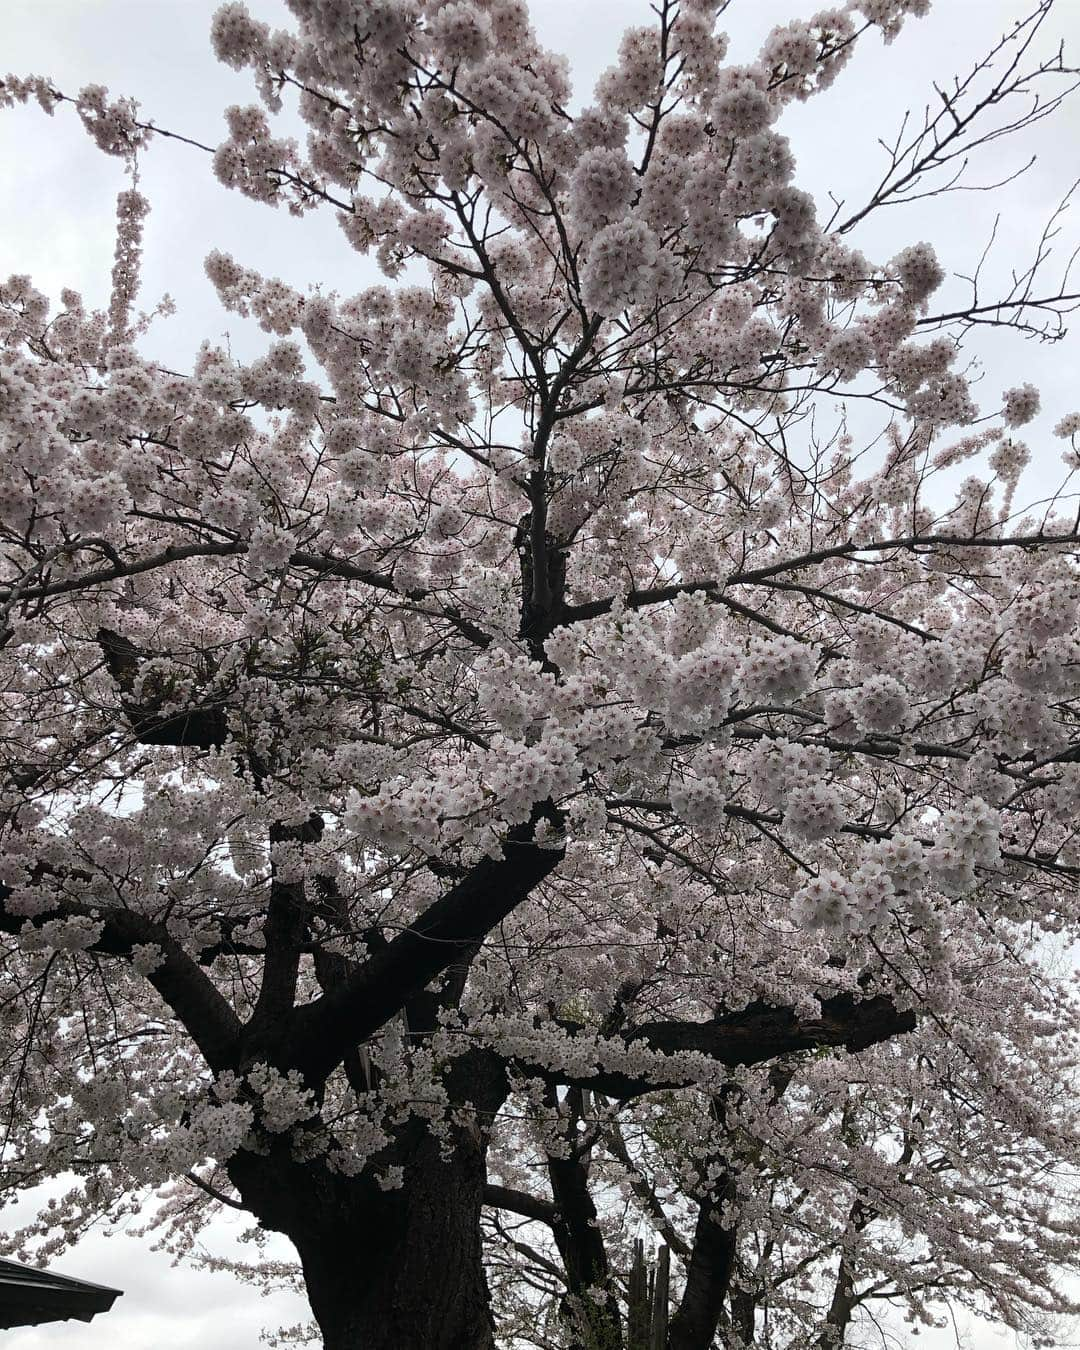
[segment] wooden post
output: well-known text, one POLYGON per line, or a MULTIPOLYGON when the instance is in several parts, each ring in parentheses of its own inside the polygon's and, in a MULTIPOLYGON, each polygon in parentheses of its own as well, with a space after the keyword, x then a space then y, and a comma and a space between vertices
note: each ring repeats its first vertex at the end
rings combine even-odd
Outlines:
POLYGON ((650 1350, 666 1350, 669 1308, 670 1250, 666 1244, 659 1248, 657 1259, 652 1307, 650 1350))
POLYGON ((650 1308, 647 1275, 644 1256, 644 1243, 639 1238, 634 1245, 634 1256, 629 1278, 627 1328, 627 1350, 649 1350, 648 1339, 650 1308))
POLYGON ((643 1240, 636 1240, 634 1247, 634 1255, 629 1277, 627 1327, 627 1350, 666 1350, 669 1311, 670 1249, 665 1245, 659 1249, 655 1266, 646 1261, 643 1240))

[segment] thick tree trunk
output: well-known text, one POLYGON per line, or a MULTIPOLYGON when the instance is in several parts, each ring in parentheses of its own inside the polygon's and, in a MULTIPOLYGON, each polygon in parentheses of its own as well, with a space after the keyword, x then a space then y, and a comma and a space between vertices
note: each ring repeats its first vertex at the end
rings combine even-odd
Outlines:
POLYGON ((237 1155, 229 1170, 245 1201, 265 1226, 287 1234, 297 1248, 313 1313, 323 1335, 324 1350, 493 1350, 494 1340, 487 1287, 481 1259, 480 1212, 485 1177, 482 1151, 476 1141, 455 1130, 455 1144, 448 1158, 440 1156, 440 1143, 418 1126, 393 1149, 403 1168, 403 1185, 384 1191, 372 1179, 335 1177, 317 1164, 302 1165, 280 1156, 237 1155))
POLYGON ((484 1176, 479 1158, 456 1150, 448 1161, 439 1157, 439 1144, 428 1135, 416 1148, 402 1188, 385 1192, 369 1187, 354 1209, 332 1224, 316 1223, 309 1230, 291 1233, 299 1251, 312 1310, 323 1333, 325 1350, 492 1350, 494 1343, 487 1288, 481 1261, 480 1208, 484 1176))
POLYGON ((359 1177, 348 1177, 331 1171, 320 1161, 296 1162, 290 1141, 275 1141, 267 1155, 241 1151, 228 1163, 229 1174, 243 1201, 265 1227, 285 1233, 298 1249, 311 1308, 322 1332, 325 1350, 494 1350, 493 1322, 482 1260, 480 1221, 486 1175, 486 1126, 506 1094, 502 1073, 480 1055, 458 1062, 448 1082, 452 1100, 471 1103, 476 1115, 467 1124, 451 1126, 440 1141, 423 1121, 410 1121, 359 1177), (402 1182, 384 1190, 378 1180, 402 1182))

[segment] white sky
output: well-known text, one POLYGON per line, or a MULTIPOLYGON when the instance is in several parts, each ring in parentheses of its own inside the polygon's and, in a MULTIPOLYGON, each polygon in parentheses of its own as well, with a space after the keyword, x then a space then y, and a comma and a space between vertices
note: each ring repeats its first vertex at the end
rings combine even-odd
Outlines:
MULTIPOLYGON (((232 253, 241 263, 304 288, 311 282, 349 294, 377 280, 370 263, 351 252, 329 213, 296 219, 224 191, 211 175, 206 155, 160 140, 143 156, 141 185, 154 206, 146 230, 142 305, 149 307, 167 290, 178 301, 178 315, 155 326, 145 348, 168 365, 187 369, 200 342, 229 336, 234 355, 257 355, 267 340, 255 325, 222 312, 201 264, 212 247, 232 253)), ((91 81, 139 99, 145 117, 210 145, 224 139, 223 106, 257 101, 250 79, 214 62, 207 34, 217 0, 0 0, 0 71, 47 75, 68 95, 91 81)), ((936 82, 965 71, 1003 29, 1026 11, 1022 0, 936 0, 930 18, 909 24, 891 48, 869 39, 830 92, 788 115, 781 129, 791 137, 799 168, 795 181, 826 203, 828 190, 859 205, 886 165, 876 139, 892 137, 907 106, 920 113, 936 82)), ((53 298, 64 285, 81 290, 91 307, 107 304, 116 193, 125 185, 121 164, 97 152, 69 107, 48 120, 36 106, 0 111, 0 276, 26 271, 53 298)), ((304 1303, 282 1294, 265 1301, 227 1276, 172 1270, 167 1256, 149 1253, 144 1239, 89 1237, 56 1266, 67 1273, 125 1289, 113 1312, 89 1325, 70 1323, 7 1333, 9 1350, 38 1350, 58 1346, 139 1350, 158 1345, 216 1350, 255 1350, 261 1329, 308 1319, 304 1303)), ((1001 212, 997 249, 989 264, 988 281, 1026 263, 1041 229, 1080 170, 1080 99, 1022 141, 1000 143, 972 168, 970 182, 995 182, 1036 153, 1039 161, 1020 181, 993 193, 971 192, 886 211, 851 238, 869 257, 883 260, 918 238, 932 240, 947 271, 970 272, 1001 212)), ((1047 433, 1056 420, 1080 406, 1080 321, 1065 342, 1039 345, 1002 333, 982 333, 971 344, 986 368, 976 397, 992 412, 1002 389, 1029 380, 1043 390, 1044 415, 1024 433, 1036 461, 1026 481, 1031 496, 1060 481, 1059 446, 1047 433)), ((595 77, 612 59, 623 27, 649 21, 647 0, 532 0, 533 20, 546 44, 571 56, 580 99, 586 103, 595 77)), ((773 24, 815 12, 825 0, 733 0, 725 16, 733 61, 750 60, 773 24)), ((1062 40, 1080 65, 1080 0, 1059 0, 1043 50, 1062 40)), ((1080 240, 1080 202, 1064 220, 1058 256, 1063 261, 1080 240)), ((256 15, 280 27, 289 20, 282 0, 247 0, 256 15)), ((1005 1350, 1013 1338, 980 1327, 966 1339, 977 1350, 1005 1350)), ((950 280, 942 304, 965 299, 964 287, 950 280)), ((45 1200, 40 1193, 19 1204, 20 1217, 45 1200)), ((927 1350, 952 1340, 923 1334, 927 1350)), ((243 1224, 221 1224, 224 1243, 243 1224)), ((1046 289, 1058 279, 1051 266, 1046 289)))

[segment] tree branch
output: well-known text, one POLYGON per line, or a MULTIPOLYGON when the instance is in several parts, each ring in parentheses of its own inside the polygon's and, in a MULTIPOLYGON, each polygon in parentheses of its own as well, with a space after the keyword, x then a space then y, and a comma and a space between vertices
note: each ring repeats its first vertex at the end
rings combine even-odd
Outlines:
POLYGON ((556 1208, 551 1202, 519 1190, 488 1182, 484 1187, 483 1202, 485 1206, 515 1213, 525 1218, 543 1223, 550 1227, 554 1225, 557 1215, 556 1208))
MULTIPOLYGON (((104 909, 58 898, 53 907, 29 919, 7 911, 6 904, 12 893, 11 888, 0 882, 0 929, 17 936, 27 923, 38 929, 49 921, 81 917, 102 923, 101 935, 87 950, 110 956, 130 958, 135 945, 154 945, 160 949, 163 961, 146 977, 192 1038, 209 1067, 216 1072, 234 1065, 241 1034, 239 1018, 196 961, 173 939, 164 926, 144 916, 121 908, 104 909)), ((38 878, 44 882, 44 869, 38 878)))
MULTIPOLYGON (((619 1034, 627 1050, 641 1046, 655 1053, 670 1055, 685 1051, 703 1054, 728 1067, 761 1063, 794 1052, 835 1045, 854 1052, 915 1029, 916 1012, 897 1009, 891 997, 880 995, 865 999, 846 993, 820 999, 820 1016, 804 1017, 791 1007, 775 1007, 759 1003, 701 1023, 673 1021, 645 1023, 619 1034)), ((673 1066, 671 1072, 646 1076, 602 1068, 569 1074, 516 1060, 513 1067, 524 1076, 591 1088, 620 1099, 694 1085, 694 1076, 673 1066)))
POLYGON ((503 844, 503 858, 485 858, 384 948, 370 956, 346 982, 296 1011, 281 1051, 285 1067, 297 1067, 311 1086, 325 1080, 349 1048, 369 1038, 423 988, 453 964, 466 960, 491 929, 515 909, 563 860, 563 848, 543 848, 534 843, 534 831, 542 819, 559 827, 561 816, 549 802, 535 808, 530 822, 512 830, 503 844))

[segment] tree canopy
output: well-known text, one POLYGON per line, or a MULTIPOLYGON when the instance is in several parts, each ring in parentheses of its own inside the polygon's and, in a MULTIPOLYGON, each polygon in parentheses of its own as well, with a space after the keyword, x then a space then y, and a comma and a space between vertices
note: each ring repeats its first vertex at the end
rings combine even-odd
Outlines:
MULTIPOLYGON (((575 112, 565 61, 539 47, 521 0, 288 0, 296 30, 274 31, 233 2, 214 18, 217 57, 253 74, 260 103, 227 109, 228 139, 206 150, 222 183, 272 207, 333 213, 358 253, 373 253, 388 281, 351 295, 297 290, 218 251, 205 264, 225 308, 262 324, 266 353, 247 363, 208 341, 184 374, 139 354, 150 316, 134 312, 146 202, 136 167, 166 130, 97 84, 70 95, 42 76, 5 78, 0 103, 71 104, 98 146, 132 172, 118 206, 111 306, 95 313, 70 289, 52 303, 22 274, 0 284, 0 931, 5 1193, 73 1175, 69 1193, 11 1246, 48 1252, 150 1192, 179 1251, 222 1204, 290 1237, 326 1348, 642 1347, 643 1237, 672 1255, 671 1317, 650 1344, 676 1350, 851 1345, 887 1303, 918 1323, 950 1301, 1038 1337, 1072 1304, 1060 1278, 1077 1264, 1075 1061, 1080 1022, 1068 947, 1080 936, 1080 521, 1070 483, 1034 508, 1017 504, 1039 392, 1025 381, 977 404, 958 340, 977 323, 1053 338, 1078 297, 1046 277, 1043 245, 1008 294, 941 308, 942 267, 925 241, 874 261, 857 247, 868 214, 954 185, 969 155, 1053 112, 1078 82, 1063 53, 1037 54, 1053 0, 1044 0, 896 140, 873 198, 824 215, 797 177, 779 118, 829 87, 861 43, 892 38, 929 0, 864 0, 774 29, 753 65, 731 65, 711 0, 658 0, 653 26, 629 29, 587 107, 575 112), (296 106, 307 144, 275 133, 274 116, 296 106), (880 419, 862 440, 843 403, 880 419)), ((1080 415, 1065 415, 1053 450, 1075 474, 1080 415)))

